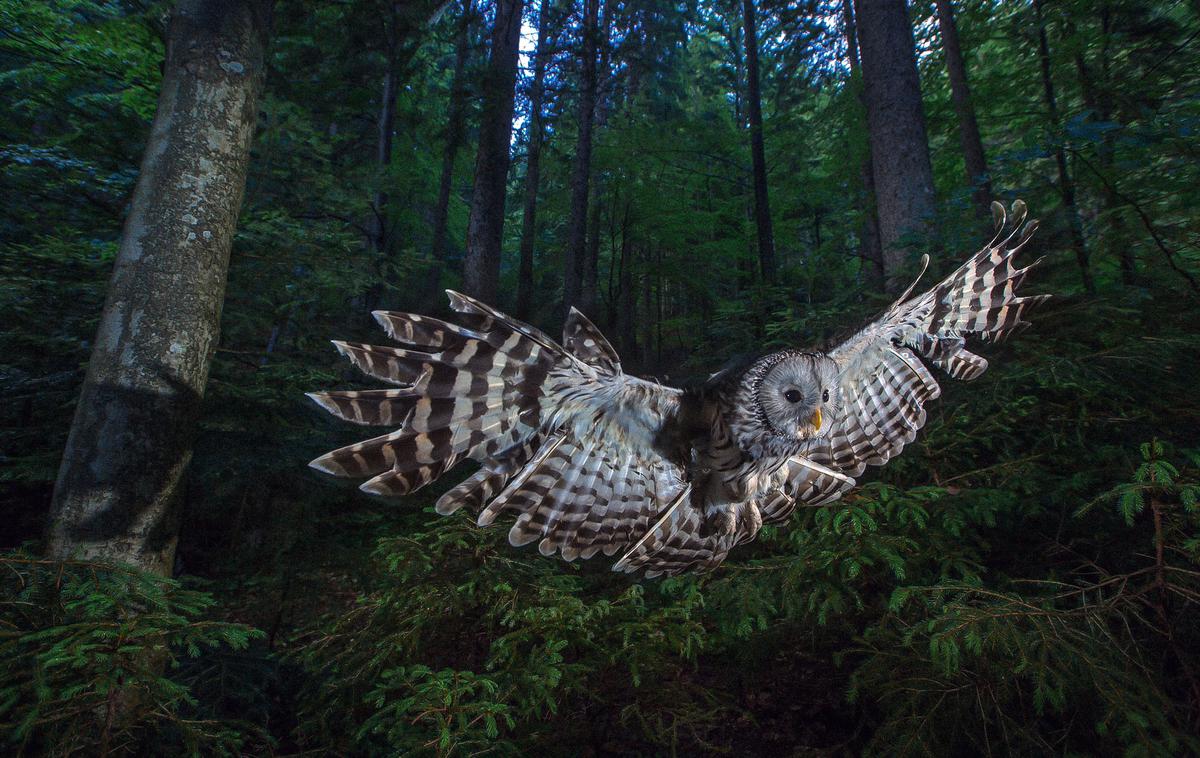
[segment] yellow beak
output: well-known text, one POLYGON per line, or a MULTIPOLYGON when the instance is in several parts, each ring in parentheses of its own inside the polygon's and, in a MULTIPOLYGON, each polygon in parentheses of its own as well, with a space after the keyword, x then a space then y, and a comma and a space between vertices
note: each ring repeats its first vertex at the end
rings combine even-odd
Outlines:
POLYGON ((811 420, 814 430, 819 431, 822 425, 822 416, 820 408, 817 408, 814 413, 811 420))

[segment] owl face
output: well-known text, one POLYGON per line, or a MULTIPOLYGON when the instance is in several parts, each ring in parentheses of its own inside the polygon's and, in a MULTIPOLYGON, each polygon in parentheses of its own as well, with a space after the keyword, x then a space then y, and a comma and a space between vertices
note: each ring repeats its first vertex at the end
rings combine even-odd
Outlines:
POLYGON ((759 419, 768 434, 783 441, 796 443, 824 437, 840 413, 840 400, 837 365, 825 355, 814 353, 788 352, 765 357, 760 363, 771 362, 762 366, 754 401, 759 419))

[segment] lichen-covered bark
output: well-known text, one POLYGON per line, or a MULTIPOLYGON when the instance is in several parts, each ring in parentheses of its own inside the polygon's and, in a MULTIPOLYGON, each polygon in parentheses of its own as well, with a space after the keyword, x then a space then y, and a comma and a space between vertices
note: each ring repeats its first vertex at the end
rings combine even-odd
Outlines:
POLYGON ((913 33, 904 0, 855 0, 859 49, 866 96, 867 113, 884 269, 889 291, 903 287, 900 274, 909 253, 904 237, 924 229, 934 211, 934 189, 915 53, 913 33))
POLYGON ((47 545, 50 556, 123 561, 162 574, 170 574, 178 530, 177 492, 191 455, 191 438, 216 344, 230 249, 243 192, 264 67, 263 55, 272 3, 268 0, 180 0, 170 19, 162 89, 75 416, 55 487, 47 545))

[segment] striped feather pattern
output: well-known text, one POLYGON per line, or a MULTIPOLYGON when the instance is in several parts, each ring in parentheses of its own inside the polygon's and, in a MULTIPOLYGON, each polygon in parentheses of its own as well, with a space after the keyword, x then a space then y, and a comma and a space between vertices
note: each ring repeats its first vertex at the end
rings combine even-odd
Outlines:
POLYGON ((1024 225, 1024 205, 1013 206, 1015 229, 1006 235, 1001 207, 998 237, 931 290, 910 299, 908 291, 879 319, 828 355, 837 366, 838 412, 823 433, 776 457, 755 453, 730 433, 728 415, 754 416, 742 403, 730 409, 728 395, 690 394, 625 375, 616 352, 592 322, 573 308, 566 321, 561 346, 545 334, 465 295, 448 293, 460 324, 398 311, 374 313, 395 346, 334 342, 339 351, 365 373, 394 386, 387 389, 311 393, 310 398, 334 415, 356 424, 394 427, 389 433, 326 453, 310 465, 337 476, 370 478, 360 487, 374 494, 402 495, 431 483, 464 459, 476 460, 481 468, 438 499, 435 510, 446 515, 464 507, 476 513, 479 526, 489 526, 502 516, 514 518, 507 537, 514 546, 536 544, 540 553, 572 560, 625 552, 613 569, 655 575, 716 568, 734 547, 754 538, 762 524, 786 521, 798 505, 819 506, 841 498, 868 465, 883 465, 913 440, 926 421, 926 407, 941 391, 925 362, 958 379, 974 379, 987 368, 987 360, 966 350, 967 337, 998 341, 1024 326, 1028 310, 1048 296, 1018 296, 1015 292, 1035 264, 1018 269, 1012 261, 1036 226, 1024 225))
MULTIPOLYGON (((400 389, 313 393, 309 397, 335 415, 359 424, 399 426, 395 432, 330 452, 309 464, 334 476, 371 477, 361 488, 375 494, 404 495, 432 482, 464 458, 486 461, 496 458, 500 452, 525 443, 537 432, 541 421, 540 392, 548 373, 566 357, 539 332, 516 329, 490 312, 468 328, 413 314, 376 312, 376 318, 400 347, 334 342, 339 351, 367 375, 398 385, 400 389)), ((464 496, 472 502, 498 483, 484 474, 464 496)), ((458 302, 466 308, 474 301, 462 297, 458 302)))
POLYGON ((677 406, 679 391, 624 376, 615 350, 594 325, 575 309, 564 324, 564 349, 545 334, 467 296, 451 292, 451 304, 465 323, 458 324, 410 313, 376 312, 374 316, 397 346, 334 342, 339 351, 364 373, 397 386, 393 389, 312 393, 309 397, 334 415, 358 424, 398 426, 391 433, 335 450, 311 462, 315 468, 343 477, 372 477, 360 487, 374 494, 403 495, 433 481, 466 457, 480 461, 480 469, 439 498, 434 509, 445 515, 464 507, 478 512, 478 525, 487 526, 503 515, 515 516, 508 539, 517 546, 537 542, 542 554, 560 553, 567 560, 617 552, 638 540, 658 513, 662 496, 672 496, 681 488, 681 470, 652 451, 654 437, 677 406))
POLYGON ((612 374, 622 374, 620 360, 615 350, 601 332, 577 309, 572 307, 565 322, 563 342, 568 351, 586 363, 612 374))
MULTIPOLYGON (((966 350, 964 337, 975 336, 996 341, 1027 325, 1023 318, 1030 307, 1048 299, 1048 295, 1017 297, 1016 289, 1039 260, 1022 269, 1015 266, 1014 259, 1036 229, 1036 220, 1025 225, 1025 204, 1017 200, 1009 233, 1004 208, 996 203, 997 237, 933 289, 909 300, 906 294, 880 319, 830 353, 842 369, 841 388, 845 409, 825 440, 809 453, 811 459, 853 478, 859 476, 867 465, 883 465, 912 441, 926 420, 925 404, 941 395, 939 386, 921 359, 961 380, 975 379, 987 369, 987 360, 966 350)), ((804 503, 825 502, 834 491, 829 484, 798 493, 804 503)))

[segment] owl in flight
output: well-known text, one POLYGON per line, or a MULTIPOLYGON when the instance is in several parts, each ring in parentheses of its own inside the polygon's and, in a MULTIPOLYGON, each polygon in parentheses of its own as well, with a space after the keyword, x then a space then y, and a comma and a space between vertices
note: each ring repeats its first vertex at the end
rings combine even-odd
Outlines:
POLYGON ((941 393, 926 363, 964 381, 980 376, 988 362, 963 348, 966 336, 996 341, 1024 325, 1025 311, 1049 296, 1016 297, 1015 290, 1036 263, 1018 270, 1012 260, 1037 226, 1024 224, 1025 204, 1016 201, 1014 229, 1005 237, 1005 209, 995 202, 998 236, 933 289, 910 299, 915 283, 879 318, 830 352, 786 350, 766 355, 746 367, 719 372, 701 386, 682 390, 626 375, 612 346, 589 320, 572 308, 560 344, 543 332, 464 295, 448 292, 459 324, 402 312, 373 313, 398 348, 336 341, 335 346, 363 372, 396 386, 389 389, 312 393, 310 397, 333 414, 362 425, 394 427, 395 431, 324 454, 309 465, 339 477, 371 477, 360 488, 373 494, 405 495, 435 480, 465 458, 478 462, 479 470, 436 500, 436 511, 447 515, 465 506, 478 512, 478 525, 487 527, 503 514, 516 515, 508 536, 514 547, 536 542, 542 555, 560 552, 565 560, 623 553, 614 570, 645 570, 648 577, 715 568, 735 546, 753 539, 762 525, 786 520, 797 505, 820 506, 840 498, 868 465, 882 465, 912 441, 926 420, 925 404, 941 393))

